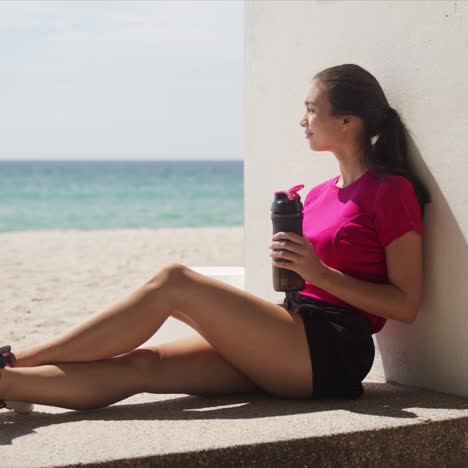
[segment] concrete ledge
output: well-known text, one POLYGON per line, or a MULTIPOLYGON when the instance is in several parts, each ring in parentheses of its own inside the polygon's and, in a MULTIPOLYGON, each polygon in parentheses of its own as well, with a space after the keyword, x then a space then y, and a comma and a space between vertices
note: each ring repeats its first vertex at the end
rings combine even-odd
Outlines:
POLYGON ((245 285, 245 268, 241 266, 190 266, 190 268, 200 273, 222 281, 226 282, 242 289, 244 289, 245 285))
POLYGON ((0 465, 7 468, 97 466, 127 467, 254 466, 334 467, 359 466, 392 467, 464 467, 468 458, 468 400, 448 395, 378 382, 365 381, 365 395, 356 401, 336 400, 311 401, 275 399, 261 393, 208 398, 179 395, 139 394, 101 410, 75 411, 37 405, 36 412, 29 416, 5 412, 0 417, 0 465))
MULTIPOLYGON (((364 383, 365 394, 359 400, 288 400, 272 398, 262 393, 206 398, 177 394, 138 394, 101 410, 77 411, 35 404, 35 412, 28 416, 6 411, 0 411, 0 468, 90 467, 106 466, 119 467, 189 467, 208 466, 245 467, 249 466, 336 467, 464 467, 468 458, 468 400, 460 397, 414 388, 386 383, 379 349, 375 340, 376 358, 372 369, 364 383)), ((155 345, 195 334, 192 328, 170 317, 155 335, 145 343, 155 345)), ((231 272, 210 271, 210 276, 236 284, 231 272)))

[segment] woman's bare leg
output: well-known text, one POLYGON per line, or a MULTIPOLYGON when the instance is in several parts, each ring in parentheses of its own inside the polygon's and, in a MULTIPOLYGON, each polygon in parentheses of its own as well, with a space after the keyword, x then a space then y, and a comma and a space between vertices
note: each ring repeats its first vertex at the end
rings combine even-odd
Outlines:
POLYGON ((208 396, 243 393, 264 393, 252 381, 222 358, 206 340, 196 334, 195 335, 155 347, 141 348, 121 356, 95 362, 59 363, 28 368, 10 368, 0 369, 0 399, 22 401, 78 410, 104 407, 138 393, 144 392, 161 394, 174 393, 208 396))
POLYGON ((262 389, 277 396, 289 398, 309 398, 312 392, 312 365, 304 325, 301 316, 248 292, 205 276, 179 264, 173 264, 162 269, 158 274, 126 300, 95 316, 42 348, 36 357, 41 362, 86 361, 108 358, 134 349, 154 334, 174 310, 178 310, 197 324, 206 339, 220 355, 262 389))
POLYGON ((110 358, 133 350, 153 336, 171 314, 171 309, 165 289, 165 285, 170 283, 171 265, 167 265, 153 278, 126 297, 106 309, 95 314, 61 335, 34 346, 25 349, 13 350, 16 360, 14 367, 31 367, 49 363, 62 362, 78 362, 93 361, 110 358), (154 287, 155 282, 161 284, 159 288, 154 287))
POLYGON ((91 362, 58 363, 28 368, 24 367, 0 369, 0 399, 41 404, 79 410, 104 407, 145 390, 145 374, 133 358, 128 356, 119 356, 114 358, 91 362))
POLYGON ((247 393, 265 393, 253 381, 223 358, 202 336, 196 334, 171 342, 158 345, 157 347, 144 347, 139 350, 154 350, 160 358, 146 373, 148 379, 147 386, 145 391, 149 393, 183 393, 201 396, 219 396, 228 394, 247 393))

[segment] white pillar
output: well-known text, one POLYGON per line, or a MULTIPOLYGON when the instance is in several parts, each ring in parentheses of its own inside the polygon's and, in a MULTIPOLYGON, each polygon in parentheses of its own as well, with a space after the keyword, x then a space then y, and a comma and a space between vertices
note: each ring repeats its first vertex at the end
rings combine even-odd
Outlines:
POLYGON ((273 301, 283 297, 272 288, 271 259, 268 255, 272 232, 270 209, 274 191, 303 183, 302 200, 310 188, 327 179, 339 174, 338 164, 333 154, 328 152, 311 152, 299 123, 304 111, 303 103, 307 84, 314 74, 327 67, 345 63, 356 63, 371 72, 381 84, 391 105, 399 111, 410 130, 409 149, 418 174, 431 192, 432 204, 426 206, 424 222, 424 300, 416 321, 410 325, 390 320, 375 337, 381 351, 386 380, 464 396, 468 396, 468 211, 468 141, 465 137, 468 121, 468 3, 461 1, 441 2, 413 1, 398 2, 340 1, 274 1, 245 1, 245 126, 244 130, 245 198, 245 245, 246 289, 273 301))

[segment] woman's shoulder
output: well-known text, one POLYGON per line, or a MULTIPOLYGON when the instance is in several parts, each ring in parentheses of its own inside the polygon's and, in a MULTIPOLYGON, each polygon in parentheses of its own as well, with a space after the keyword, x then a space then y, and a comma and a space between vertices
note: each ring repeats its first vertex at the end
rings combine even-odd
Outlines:
POLYGON ((373 196, 374 204, 374 208, 389 206, 405 204, 417 204, 418 200, 415 188, 413 184, 409 178, 402 175, 388 173, 374 179, 373 196))
POLYGON ((402 175, 396 174, 386 173, 378 176, 372 173, 372 181, 376 188, 379 192, 383 192, 399 190, 407 188, 412 187, 411 181, 406 177, 402 175))

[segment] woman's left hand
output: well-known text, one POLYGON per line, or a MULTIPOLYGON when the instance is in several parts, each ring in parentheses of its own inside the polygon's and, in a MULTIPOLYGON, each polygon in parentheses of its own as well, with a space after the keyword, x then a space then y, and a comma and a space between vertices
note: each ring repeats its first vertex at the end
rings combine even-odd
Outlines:
POLYGON ((316 253, 313 246, 308 239, 293 232, 278 232, 273 237, 273 241, 269 248, 273 250, 269 255, 273 258, 273 266, 294 271, 307 281, 316 285, 322 280, 327 268, 326 265, 321 262, 316 253))

